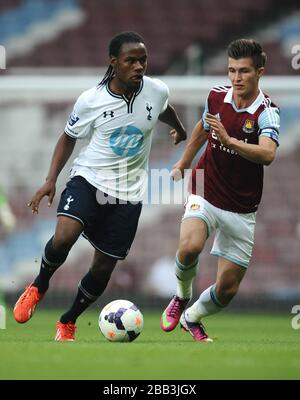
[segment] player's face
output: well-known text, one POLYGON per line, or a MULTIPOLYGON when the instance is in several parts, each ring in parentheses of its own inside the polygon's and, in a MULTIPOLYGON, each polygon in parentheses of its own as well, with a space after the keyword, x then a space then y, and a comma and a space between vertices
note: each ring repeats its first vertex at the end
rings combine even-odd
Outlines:
POLYGON ((237 59, 229 58, 228 65, 228 76, 231 81, 234 93, 238 96, 246 98, 252 96, 257 93, 258 89, 258 84, 259 80, 263 73, 264 68, 260 68, 256 69, 251 58, 245 58, 237 59))
POLYGON ((113 57, 111 61, 111 65, 113 66, 115 72, 115 76, 119 83, 125 88, 135 90, 135 88, 139 87, 145 73, 147 65, 147 51, 145 45, 142 43, 124 43, 122 46, 118 57, 113 57))

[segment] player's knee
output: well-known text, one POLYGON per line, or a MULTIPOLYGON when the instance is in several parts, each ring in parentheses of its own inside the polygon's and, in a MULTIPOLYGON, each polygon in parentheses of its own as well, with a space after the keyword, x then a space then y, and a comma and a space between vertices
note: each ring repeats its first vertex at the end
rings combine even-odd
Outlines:
POLYGON ((180 258, 183 259, 190 259, 194 260, 201 252, 203 248, 203 246, 199 243, 191 238, 187 238, 180 240, 179 249, 180 258))
POLYGON ((110 276, 117 262, 117 260, 111 257, 105 255, 101 253, 97 252, 95 255, 91 268, 91 272, 95 278, 96 279, 100 280, 105 276, 110 276))
POLYGON ((59 234, 56 233, 53 239, 53 248, 56 250, 60 252, 65 251, 67 252, 70 251, 70 250, 77 239, 78 238, 73 236, 75 235, 59 234))

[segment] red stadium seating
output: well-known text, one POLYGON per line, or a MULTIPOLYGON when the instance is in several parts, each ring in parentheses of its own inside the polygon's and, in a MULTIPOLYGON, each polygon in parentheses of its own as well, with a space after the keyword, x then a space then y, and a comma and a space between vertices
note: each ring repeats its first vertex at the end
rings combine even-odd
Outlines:
MULTIPOLYGON (((171 63, 182 55, 187 46, 193 43, 198 43, 202 47, 204 60, 211 55, 222 49, 232 38, 251 34, 256 27, 264 26, 272 20, 272 16, 287 13, 291 7, 297 7, 298 2, 294 0, 286 0, 280 9, 276 0, 268 0, 260 2, 255 2, 251 0, 231 1, 213 0, 203 2, 196 0, 171 0, 163 2, 159 0, 131 0, 123 1, 113 0, 101 2, 96 0, 81 0, 81 7, 86 14, 86 19, 80 28, 65 30, 58 38, 38 46, 27 55, 14 58, 9 62, 9 66, 67 66, 102 66, 108 64, 107 45, 114 34, 123 30, 135 30, 144 36, 150 54, 148 72, 152 74, 163 74, 171 63)), ((272 62, 268 73, 286 73, 288 63, 281 54, 279 46, 275 44, 272 49, 274 60, 278 58, 281 62, 272 62)), ((18 1, 10 2, 4 0, 7 7, 10 3, 18 5, 18 1)), ((212 69, 212 73, 224 73, 224 71, 216 71, 212 69)))

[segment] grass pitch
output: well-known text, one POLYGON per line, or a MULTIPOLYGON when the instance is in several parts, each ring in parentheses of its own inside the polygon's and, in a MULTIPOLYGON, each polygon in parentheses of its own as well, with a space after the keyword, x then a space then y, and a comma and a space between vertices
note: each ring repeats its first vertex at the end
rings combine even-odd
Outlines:
POLYGON ((291 315, 281 316, 221 314, 207 318, 205 322, 209 335, 216 339, 213 344, 194 342, 189 334, 183 332, 178 328, 173 332, 165 333, 159 328, 160 313, 144 312, 144 331, 133 343, 110 343, 99 332, 97 321, 98 315, 93 311, 87 312, 80 317, 77 324, 78 328, 75 342, 60 343, 53 340, 56 322, 61 313, 57 311, 45 311, 40 308, 29 322, 23 325, 17 324, 13 319, 11 310, 8 310, 7 330, 0 330, 0 379, 56 379, 103 380, 107 379, 140 380, 162 379, 171 380, 230 379, 300 379, 300 332, 291 328, 291 315))

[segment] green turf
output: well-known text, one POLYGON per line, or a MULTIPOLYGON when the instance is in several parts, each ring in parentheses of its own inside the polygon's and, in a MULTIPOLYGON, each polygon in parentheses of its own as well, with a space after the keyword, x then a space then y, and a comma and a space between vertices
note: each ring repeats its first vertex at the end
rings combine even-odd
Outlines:
POLYGON ((131 379, 286 379, 300 379, 300 332, 291 328, 291 315, 279 316, 220 314, 207 318, 206 323, 209 334, 216 339, 213 344, 199 343, 193 341, 190 335, 179 330, 166 334, 159 329, 159 313, 144 313, 145 324, 143 332, 137 340, 131 343, 111 343, 102 337, 98 330, 96 312, 88 312, 81 316, 78 322, 77 341, 64 343, 54 342, 55 324, 60 312, 39 310, 27 324, 21 325, 14 321, 9 310, 6 330, 0 330, 0 379, 131 379))

